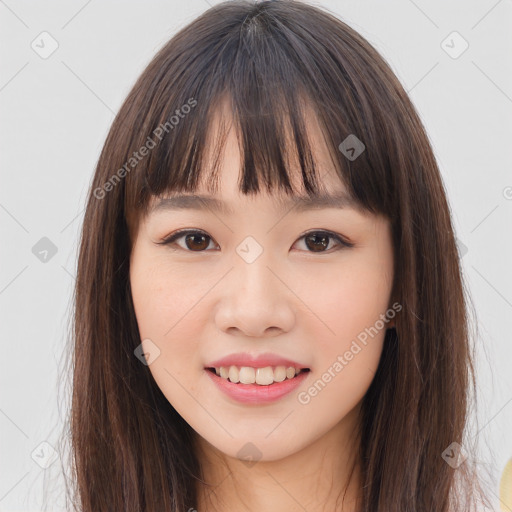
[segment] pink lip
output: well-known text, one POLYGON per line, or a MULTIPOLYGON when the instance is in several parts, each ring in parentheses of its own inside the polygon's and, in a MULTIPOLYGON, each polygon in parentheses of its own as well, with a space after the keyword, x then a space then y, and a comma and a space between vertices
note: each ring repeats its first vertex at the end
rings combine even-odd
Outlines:
POLYGON ((281 357, 275 354, 266 353, 255 356, 245 353, 236 353, 214 361, 206 365, 205 368, 216 368, 233 366, 242 367, 242 366, 258 368, 263 368, 269 366, 273 367, 278 366, 292 367, 301 369, 308 368, 307 366, 295 361, 281 357))
POLYGON ((281 382, 275 382, 269 385, 247 384, 233 383, 216 375, 216 373, 206 369, 205 371, 219 389, 231 398, 239 402, 247 404, 261 404, 270 403, 276 401, 295 390, 308 376, 312 372, 301 372, 292 379, 286 379, 281 382))

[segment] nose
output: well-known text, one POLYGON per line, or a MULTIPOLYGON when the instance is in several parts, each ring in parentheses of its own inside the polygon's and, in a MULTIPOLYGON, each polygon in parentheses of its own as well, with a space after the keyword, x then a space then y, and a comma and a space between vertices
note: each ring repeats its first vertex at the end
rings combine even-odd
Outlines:
POLYGON ((292 329, 295 321, 294 295, 290 287, 289 280, 275 263, 268 259, 265 252, 254 261, 250 263, 241 258, 234 258, 234 268, 228 274, 223 284, 215 319, 218 328, 230 334, 260 338, 277 336, 292 329))

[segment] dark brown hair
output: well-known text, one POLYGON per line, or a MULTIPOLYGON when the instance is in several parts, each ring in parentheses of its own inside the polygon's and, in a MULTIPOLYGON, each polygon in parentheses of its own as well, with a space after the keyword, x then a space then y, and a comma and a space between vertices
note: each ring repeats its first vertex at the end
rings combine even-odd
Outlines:
POLYGON ((195 191, 201 179, 215 190, 218 166, 206 175, 205 152, 213 147, 219 156, 224 137, 215 146, 209 138, 213 116, 226 99, 240 142, 242 173, 239 190, 245 194, 257 194, 261 185, 294 195, 286 152, 297 157, 306 194, 317 194, 322 180, 308 140, 306 106, 319 122, 338 175, 353 198, 364 210, 385 215, 391 221, 395 259, 394 298, 403 306, 393 329, 387 329, 379 370, 365 396, 360 419, 360 460, 363 478, 363 511, 424 512, 468 511, 480 487, 472 457, 455 469, 441 455, 454 442, 472 453, 465 434, 475 380, 470 341, 468 306, 449 207, 437 163, 419 116, 400 83, 379 53, 361 36, 330 12, 299 1, 282 0, 257 2, 238 0, 216 4, 176 34, 154 57, 135 84, 115 118, 98 161, 87 201, 81 238, 74 300, 72 405, 70 423, 75 508, 84 512, 117 511, 149 512, 184 511, 197 506, 196 491, 201 479, 200 463, 192 447, 192 429, 163 396, 147 368, 133 354, 141 341, 132 302, 129 277, 130 252, 138 221, 147 211, 150 199, 170 191, 195 191), (364 143, 364 152, 352 160, 338 147, 351 134, 364 143))

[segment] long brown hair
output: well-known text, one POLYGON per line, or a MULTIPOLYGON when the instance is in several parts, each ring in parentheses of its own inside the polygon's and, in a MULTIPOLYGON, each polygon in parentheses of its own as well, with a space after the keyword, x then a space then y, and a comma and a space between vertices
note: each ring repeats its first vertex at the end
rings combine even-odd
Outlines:
POLYGON ((352 197, 366 210, 384 215, 391 220, 395 260, 394 298, 403 306, 393 329, 387 330, 380 366, 364 398, 360 422, 360 461, 363 478, 363 512, 446 512, 469 510, 480 487, 471 455, 461 465, 447 463, 446 448, 456 452, 460 444, 471 454, 465 435, 475 382, 466 292, 446 194, 433 151, 416 110, 390 67, 367 41, 332 13, 302 2, 286 0, 257 2, 237 0, 216 4, 176 34, 154 57, 133 87, 114 120, 99 159, 88 196, 80 244, 73 312, 72 404, 70 430, 75 509, 85 512, 113 511, 175 512, 197 507, 197 486, 201 479, 200 463, 193 447, 191 428, 164 397, 147 368, 133 354, 141 342, 131 297, 129 267, 133 235, 152 198, 168 191, 195 191, 201 178, 213 188, 219 165, 213 166, 211 175, 205 175, 205 151, 213 146, 219 156, 224 137, 214 147, 209 139, 212 119, 222 100, 227 98, 239 138, 242 170, 239 190, 246 195, 258 193, 262 180, 267 189, 294 193, 284 150, 291 147, 297 156, 306 193, 315 195, 321 181, 308 139, 304 105, 317 117, 337 171, 352 197), (364 150, 355 160, 341 150, 349 135, 364 143, 364 150))

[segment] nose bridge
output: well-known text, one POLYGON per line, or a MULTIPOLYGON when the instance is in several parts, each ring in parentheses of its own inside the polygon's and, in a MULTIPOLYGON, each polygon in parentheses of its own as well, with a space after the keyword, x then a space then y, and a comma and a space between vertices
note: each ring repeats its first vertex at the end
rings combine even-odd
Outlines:
POLYGON ((252 236, 247 236, 236 248, 236 256, 234 259, 235 270, 234 274, 235 284, 239 283, 239 288, 249 294, 248 298, 255 302, 259 299, 263 292, 263 299, 269 301, 275 293, 275 282, 276 278, 270 270, 272 266, 271 255, 271 251, 267 250, 252 236))
POLYGON ((223 296, 217 318, 218 327, 224 330, 236 328, 248 336, 259 337, 268 329, 273 332, 276 328, 280 330, 288 331, 294 323, 294 308, 290 301, 293 295, 275 274, 279 274, 279 266, 272 256, 272 251, 268 251, 252 237, 247 237, 236 248, 236 253, 233 258, 233 270, 229 274, 228 280, 221 296, 223 296))

